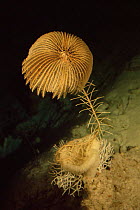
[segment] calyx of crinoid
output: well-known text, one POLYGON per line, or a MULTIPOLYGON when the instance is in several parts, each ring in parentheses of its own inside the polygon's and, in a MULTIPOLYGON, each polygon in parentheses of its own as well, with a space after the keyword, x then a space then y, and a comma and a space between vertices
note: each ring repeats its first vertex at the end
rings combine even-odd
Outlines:
POLYGON ((58 149, 55 155, 56 162, 60 164, 63 170, 68 171, 77 175, 82 174, 86 174, 86 175, 90 174, 90 176, 94 177, 96 173, 98 165, 99 165, 100 161, 100 152, 99 147, 100 149, 100 143, 96 136, 91 134, 82 138, 73 140, 62 146, 58 149), (92 170, 92 174, 91 172, 92 170))

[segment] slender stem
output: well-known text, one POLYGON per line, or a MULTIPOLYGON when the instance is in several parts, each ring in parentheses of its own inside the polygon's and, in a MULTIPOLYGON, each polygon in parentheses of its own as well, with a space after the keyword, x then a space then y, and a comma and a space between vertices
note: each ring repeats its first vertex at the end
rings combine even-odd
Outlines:
POLYGON ((88 104, 89 104, 93 114, 98 126, 99 131, 97 132, 99 132, 99 136, 102 134, 100 122, 96 113, 96 111, 95 111, 90 99, 86 91, 85 90, 84 88, 82 91, 88 102, 88 104))

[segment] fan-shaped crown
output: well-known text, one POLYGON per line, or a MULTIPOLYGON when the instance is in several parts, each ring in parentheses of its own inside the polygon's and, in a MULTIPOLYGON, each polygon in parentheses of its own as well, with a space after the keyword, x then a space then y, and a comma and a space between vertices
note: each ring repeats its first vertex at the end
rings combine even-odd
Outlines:
POLYGON ((56 95, 59 99, 62 95, 65 97, 67 93, 76 93, 82 90, 88 80, 92 70, 92 66, 93 60, 92 54, 87 46, 84 41, 78 37, 64 32, 50 32, 39 37, 36 41, 31 47, 28 54, 27 58, 23 61, 22 66, 22 72, 26 80, 26 84, 30 83, 28 84, 33 92, 37 87, 37 94, 42 93, 43 98, 46 92, 53 92, 53 99, 56 95))

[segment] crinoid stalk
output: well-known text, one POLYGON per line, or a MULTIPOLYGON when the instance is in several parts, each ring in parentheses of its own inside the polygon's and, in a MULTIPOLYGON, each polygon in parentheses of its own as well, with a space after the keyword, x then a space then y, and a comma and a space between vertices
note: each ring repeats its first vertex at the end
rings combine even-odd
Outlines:
POLYGON ((88 124, 88 127, 90 127, 92 133, 97 135, 99 139, 101 139, 104 132, 109 132, 104 128, 107 126, 112 126, 108 124, 109 118, 105 116, 110 112, 100 111, 100 106, 104 105, 102 104, 104 103, 100 100, 104 97, 101 97, 93 98, 93 93, 95 93, 97 91, 94 84, 92 82, 88 82, 83 90, 79 93, 77 97, 72 99, 72 100, 77 99, 79 99, 81 102, 76 105, 77 106, 82 105, 83 107, 80 112, 87 111, 90 117, 88 124))

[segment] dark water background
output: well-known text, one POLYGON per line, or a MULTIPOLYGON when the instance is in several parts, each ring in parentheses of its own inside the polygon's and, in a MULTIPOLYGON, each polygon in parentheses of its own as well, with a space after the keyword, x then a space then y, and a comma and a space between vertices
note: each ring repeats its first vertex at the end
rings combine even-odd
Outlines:
POLYGON ((1 5, 1 56, 0 79, 0 143, 1 146, 0 153, 1 176, 0 183, 2 191, 9 182, 11 176, 27 162, 38 155, 38 151, 42 152, 51 146, 62 137, 68 134, 72 125, 80 123, 86 119, 86 116, 79 117, 76 121, 74 120, 78 114, 78 110, 70 100, 70 96, 59 101, 51 99, 51 94, 46 94, 45 100, 30 91, 28 86, 25 86, 25 82, 21 73, 21 66, 22 62, 26 57, 29 49, 38 37, 51 31, 65 31, 76 35, 82 38, 87 44, 93 53, 94 59, 93 72, 91 77, 101 93, 105 88, 109 89, 117 77, 121 72, 125 64, 134 56, 140 53, 140 5, 127 2, 127 4, 121 1, 113 2, 110 4, 105 1, 96 1, 91 4, 82 0, 79 5, 71 2, 54 2, 42 5, 34 2, 33 4, 29 3, 13 2, 13 1, 1 5))

